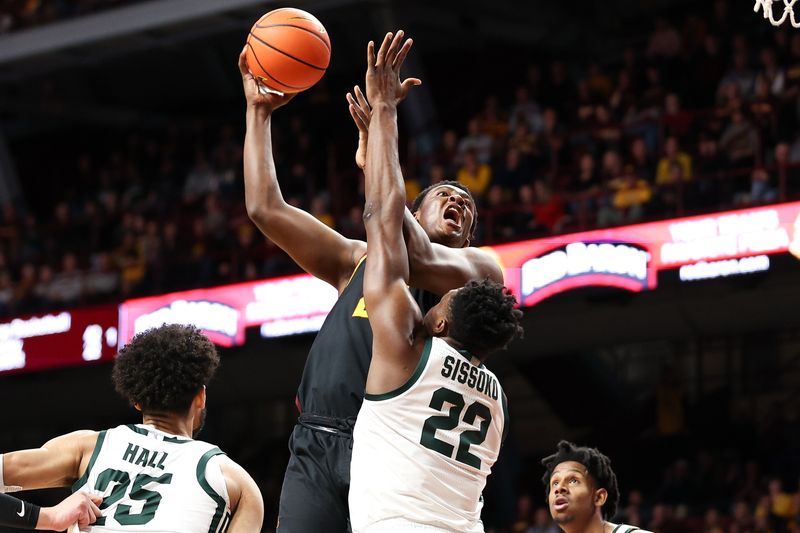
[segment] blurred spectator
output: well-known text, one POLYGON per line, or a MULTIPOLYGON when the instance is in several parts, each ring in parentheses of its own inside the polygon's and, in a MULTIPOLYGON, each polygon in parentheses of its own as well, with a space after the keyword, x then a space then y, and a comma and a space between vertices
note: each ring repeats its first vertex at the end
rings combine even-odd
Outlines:
POLYGON ((322 195, 317 195, 311 200, 310 212, 313 216, 326 225, 331 228, 336 228, 335 220, 328 208, 328 204, 326 196, 322 195))
POLYGON ((777 177, 779 195, 782 200, 787 194, 792 195, 796 195, 800 190, 800 167, 798 167, 798 161, 792 160, 791 148, 787 143, 781 142, 776 145, 774 150, 773 161, 777 177))
POLYGON ((777 63, 775 51, 770 48, 763 48, 760 54, 760 60, 762 68, 758 75, 758 79, 763 82, 768 89, 768 93, 772 95, 780 95, 785 90, 785 70, 777 63))
POLYGON ((755 75, 749 67, 747 53, 743 51, 739 51, 734 53, 732 68, 725 74, 720 83, 720 89, 726 85, 731 84, 737 86, 738 94, 745 98, 749 98, 753 94, 755 86, 755 75))
POLYGON ((14 301, 14 289, 12 285, 12 278, 10 272, 4 269, 0 271, 0 313, 4 315, 12 312, 14 301))
POLYGON ((340 225, 340 229, 343 235, 348 238, 366 241, 366 236, 363 219, 363 208, 359 205, 353 205, 348 211, 347 217, 343 219, 340 225))
POLYGON ((505 192, 517 191, 519 187, 528 179, 528 175, 523 166, 518 149, 512 147, 507 150, 504 164, 495 172, 493 172, 493 184, 497 185, 505 192))
POLYGON ((685 152, 680 150, 678 140, 675 136, 667 138, 664 148, 664 155, 659 162, 656 171, 655 183, 660 186, 663 185, 674 185, 676 177, 672 167, 677 164, 680 170, 680 175, 683 180, 690 180, 692 176, 692 158, 685 152))
POLYGON ((497 141, 505 137, 509 129, 509 124, 500 109, 498 100, 495 95, 490 95, 486 99, 483 111, 481 112, 480 117, 483 132, 491 138, 493 143, 493 148, 497 148, 497 141))
POLYGON ((766 169, 760 167, 752 170, 749 192, 740 194, 738 198, 737 203, 748 205, 754 205, 769 203, 776 201, 778 196, 777 190, 771 182, 770 176, 766 169))
POLYGON ((636 174, 650 183, 653 183, 655 174, 654 169, 654 164, 645 142, 641 137, 637 137, 630 143, 630 162, 636 174))
POLYGON ((462 160, 466 157, 469 152, 473 152, 478 161, 485 164, 489 162, 492 154, 492 138, 483 131, 479 119, 474 118, 468 121, 468 134, 458 143, 458 157, 462 160))
POLYGON ((720 149, 726 154, 730 163, 734 166, 740 168, 747 168, 755 163, 756 150, 758 146, 758 138, 756 130, 751 123, 747 120, 742 112, 737 110, 731 115, 731 119, 728 125, 723 132, 719 142, 720 149))
POLYGON ((530 495, 526 494, 521 494, 517 500, 517 514, 516 519, 511 528, 512 533, 525 533, 531 524, 532 510, 532 503, 530 495))
POLYGON ((499 241, 503 241, 510 240, 515 234, 515 218, 503 189, 497 185, 491 186, 487 195, 487 204, 490 214, 490 221, 486 223, 491 225, 490 231, 492 240, 499 241))
POLYGON ((183 190, 183 199, 188 203, 192 203, 208 193, 216 192, 219 185, 219 178, 212 169, 203 150, 197 149, 195 155, 195 160, 193 168, 189 173, 186 179, 183 190))
POLYGON ((722 526, 722 522, 720 518, 719 513, 716 509, 711 508, 706 511, 704 519, 703 533, 726 533, 722 526))
POLYGON ((665 19, 660 17, 656 19, 655 28, 649 39, 647 47, 647 55, 653 58, 673 59, 681 52, 681 37, 677 30, 665 19))
POLYGON ((543 118, 538 104, 530 99, 528 88, 524 86, 518 86, 515 91, 515 104, 511 109, 508 127, 508 131, 514 131, 518 123, 524 120, 528 125, 529 130, 535 133, 541 132, 544 127, 543 118))
POLYGON ((589 153, 585 153, 580 158, 578 175, 569 182, 567 191, 570 193, 570 212, 577 222, 579 228, 583 228, 589 226, 590 213, 594 213, 596 209, 597 196, 601 193, 601 185, 599 175, 596 169, 594 157, 589 153))
POLYGON ((647 181, 636 175, 632 166, 627 165, 614 187, 615 191, 613 195, 612 204, 616 214, 612 216, 614 223, 631 223, 639 221, 642 217, 644 212, 644 207, 650 200, 652 196, 652 190, 647 181))
POLYGON ((471 150, 464 153, 463 164, 456 175, 457 181, 468 187, 472 194, 477 199, 482 198, 486 192, 492 179, 492 174, 491 169, 488 164, 481 162, 475 152, 471 150))
POLYGON ((560 233, 564 224, 567 222, 564 201, 560 195, 552 190, 550 186, 543 180, 537 180, 534 184, 534 193, 533 216, 535 227, 544 230, 549 233, 560 233))
POLYGON ((681 102, 679 96, 674 93, 668 93, 665 99, 665 109, 662 118, 662 122, 666 135, 680 139, 684 139, 690 131, 692 126, 692 115, 681 108, 681 102))
POLYGON ((453 130, 448 130, 443 133, 441 144, 434 157, 435 164, 441 166, 446 176, 450 177, 445 179, 451 179, 454 177, 458 167, 459 153, 459 143, 457 133, 453 130))
POLYGON ((97 301, 102 301, 103 298, 116 293, 119 288, 119 273, 114 266, 108 253, 104 252, 100 252, 94 255, 91 267, 84 281, 84 286, 90 300, 97 301))
POLYGON ((83 290, 83 279, 82 274, 77 267, 77 259, 73 253, 68 253, 63 256, 61 270, 52 280, 49 284, 47 292, 51 302, 60 307, 73 306, 79 303, 83 290))

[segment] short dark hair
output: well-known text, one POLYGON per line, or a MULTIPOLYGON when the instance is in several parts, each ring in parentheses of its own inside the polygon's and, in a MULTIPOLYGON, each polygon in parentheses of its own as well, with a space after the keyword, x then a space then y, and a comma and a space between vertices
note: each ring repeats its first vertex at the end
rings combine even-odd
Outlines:
POLYGON ((447 334, 469 351, 482 358, 497 350, 504 348, 515 338, 522 335, 523 330, 519 323, 523 313, 515 308, 516 298, 502 285, 488 279, 480 281, 471 281, 457 291, 450 301, 449 310, 451 321, 447 334))
POLYGON ((558 444, 556 453, 542 459, 541 463, 545 468, 545 473, 543 477, 543 482, 545 486, 545 496, 548 497, 550 492, 550 479, 557 465, 569 461, 574 461, 583 465, 598 487, 606 490, 608 494, 606 501, 600 510, 604 520, 612 520, 616 513, 619 501, 619 492, 617 478, 611 467, 611 460, 595 448, 581 447, 562 439, 558 444))
POLYGON ((113 367, 112 378, 117 392, 130 402, 139 404, 143 412, 184 413, 188 411, 195 396, 212 378, 220 362, 216 348, 196 327, 173 324, 147 330, 134 336, 130 342, 120 350, 113 367))
POLYGON ((471 192, 467 186, 457 181, 451 180, 442 180, 442 181, 429 185, 418 194, 412 203, 411 212, 416 213, 419 209, 430 191, 444 185, 455 187, 467 193, 473 205, 473 219, 472 224, 469 230, 469 237, 470 239, 474 238, 478 218, 477 205, 471 192))

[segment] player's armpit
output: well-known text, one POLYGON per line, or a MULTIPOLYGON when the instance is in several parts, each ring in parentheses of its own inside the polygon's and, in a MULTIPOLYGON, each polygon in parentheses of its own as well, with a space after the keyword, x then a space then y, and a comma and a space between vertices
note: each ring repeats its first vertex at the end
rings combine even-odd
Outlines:
POLYGON ((54 438, 39 448, 6 453, 2 457, 4 464, 4 484, 11 486, 21 486, 24 490, 69 486, 79 478, 89 459, 97 441, 98 433, 93 431, 78 431, 54 438))
POLYGON ((232 511, 232 519, 227 533, 250 533, 261 530, 264 514, 263 498, 257 485, 250 475, 239 465, 227 458, 221 465, 222 472, 225 479, 232 511))

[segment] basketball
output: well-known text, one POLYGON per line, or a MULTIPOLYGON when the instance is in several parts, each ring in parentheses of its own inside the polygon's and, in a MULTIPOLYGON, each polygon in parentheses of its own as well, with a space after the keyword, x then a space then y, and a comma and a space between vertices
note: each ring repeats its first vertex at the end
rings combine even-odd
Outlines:
POLYGON ((269 88, 286 93, 296 93, 310 88, 322 78, 329 64, 331 50, 329 37, 324 27, 317 18, 305 11, 293 8, 284 8, 271 11, 260 18, 252 27, 247 39, 247 62, 251 73, 269 88))

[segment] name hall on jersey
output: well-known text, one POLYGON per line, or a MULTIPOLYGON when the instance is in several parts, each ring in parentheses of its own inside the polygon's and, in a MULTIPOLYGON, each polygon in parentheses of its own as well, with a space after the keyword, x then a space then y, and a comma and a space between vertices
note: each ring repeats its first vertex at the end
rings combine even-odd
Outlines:
POLYGON ((151 451, 143 447, 129 443, 123 456, 123 460, 135 465, 156 468, 164 470, 164 464, 168 456, 168 452, 151 451))

